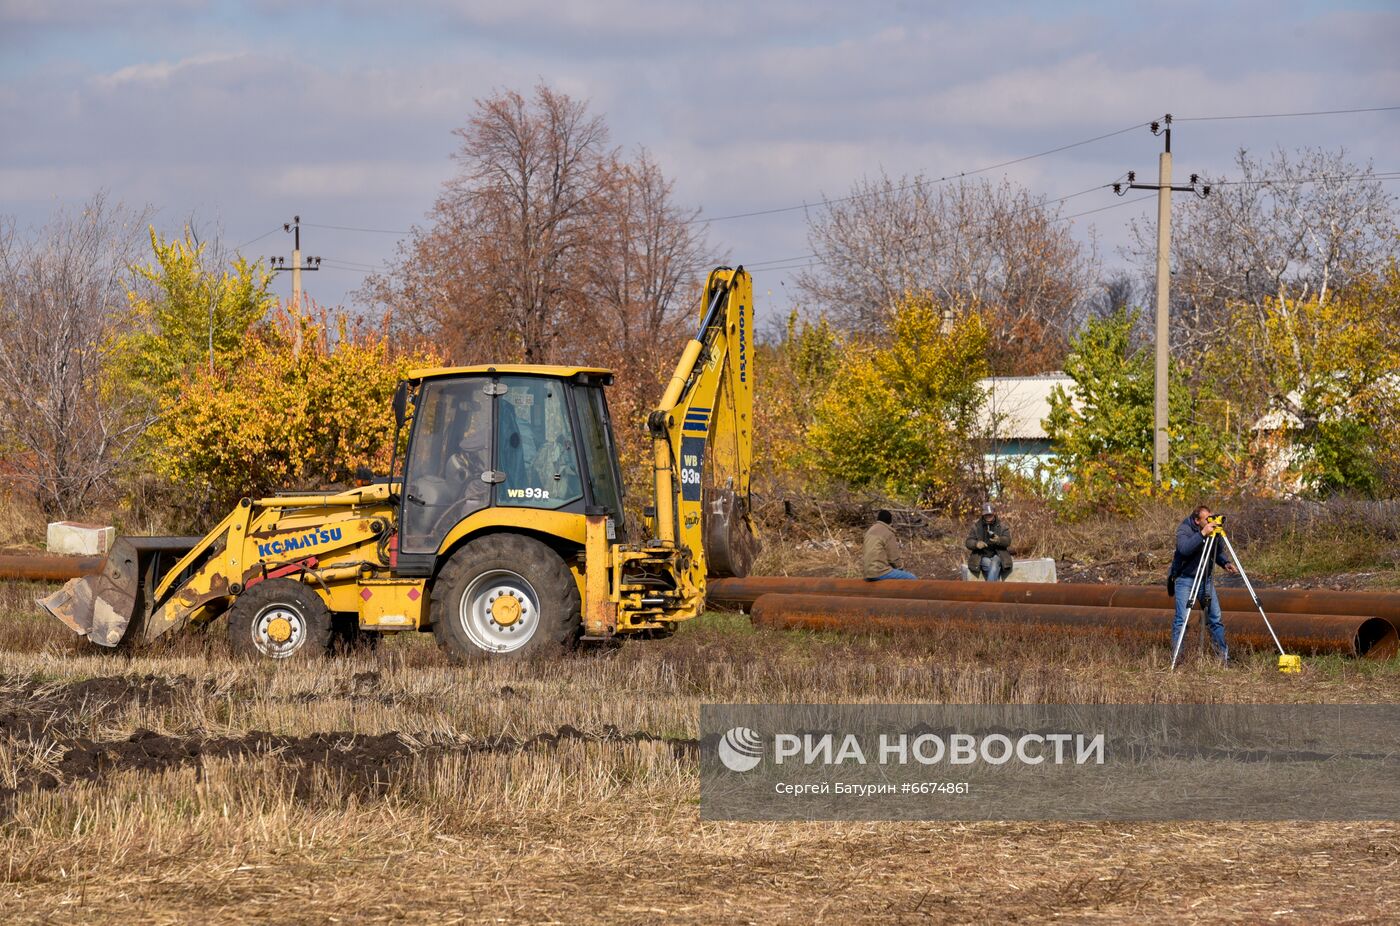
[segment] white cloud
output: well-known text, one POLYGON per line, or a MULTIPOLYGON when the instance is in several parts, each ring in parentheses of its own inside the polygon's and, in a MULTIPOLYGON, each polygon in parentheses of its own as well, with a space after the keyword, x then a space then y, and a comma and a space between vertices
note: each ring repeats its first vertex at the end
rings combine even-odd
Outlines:
POLYGON ((94 82, 102 88, 114 88, 126 84, 157 84, 167 82, 176 75, 206 66, 249 59, 247 55, 235 53, 209 53, 172 61, 140 63, 123 67, 109 74, 99 75, 94 82))

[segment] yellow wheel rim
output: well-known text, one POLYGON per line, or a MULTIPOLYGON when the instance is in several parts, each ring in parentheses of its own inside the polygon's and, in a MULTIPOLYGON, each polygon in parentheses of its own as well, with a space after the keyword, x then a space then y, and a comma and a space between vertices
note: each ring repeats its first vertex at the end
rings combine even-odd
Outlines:
POLYGON ((511 626, 521 617, 521 608, 519 600, 510 595, 501 595, 490 604, 492 618, 499 626, 511 626))
POLYGON ((269 622, 266 632, 267 636, 272 642, 280 645, 285 643, 292 637, 292 625, 286 618, 278 617, 269 622))

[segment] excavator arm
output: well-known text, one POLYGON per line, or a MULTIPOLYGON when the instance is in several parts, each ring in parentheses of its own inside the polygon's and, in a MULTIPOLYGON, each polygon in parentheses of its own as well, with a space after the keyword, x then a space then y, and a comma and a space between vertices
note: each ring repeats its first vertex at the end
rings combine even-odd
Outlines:
POLYGON ((750 496, 753 420, 753 372, 752 368, 753 304, 752 278, 741 268, 716 268, 707 278, 699 331, 686 347, 660 402, 648 418, 654 460, 654 507, 650 525, 654 540, 690 549, 692 577, 702 586, 705 576, 746 576, 758 549, 751 516, 750 496))

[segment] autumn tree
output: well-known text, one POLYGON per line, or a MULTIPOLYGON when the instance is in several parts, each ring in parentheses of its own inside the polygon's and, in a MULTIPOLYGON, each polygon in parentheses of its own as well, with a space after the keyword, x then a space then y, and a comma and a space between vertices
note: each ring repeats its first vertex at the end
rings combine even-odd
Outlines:
POLYGON ((928 292, 942 304, 973 306, 984 313, 990 327, 991 361, 995 373, 1039 373, 1059 365, 1079 306, 1093 278, 1093 261, 1059 220, 1059 208, 1010 183, 968 179, 945 185, 920 175, 896 179, 884 175, 857 183, 844 199, 811 212, 808 239, 820 263, 798 275, 799 286, 812 302, 841 326, 868 335, 888 330, 891 308, 908 292, 928 292))
POLYGON ((641 148, 631 162, 613 156, 599 166, 603 179, 595 207, 592 244, 586 265, 586 295, 593 319, 614 335, 605 353, 625 359, 646 355, 660 349, 668 359, 673 354, 663 349, 675 344, 677 337, 689 336, 698 318, 692 319, 707 256, 695 222, 699 210, 679 207, 673 199, 673 182, 665 177, 649 152, 641 148))
MULTIPOLYGON (((1250 307, 1258 324, 1264 324, 1270 307, 1317 301, 1322 306, 1351 280, 1381 271, 1400 245, 1395 218, 1395 199, 1374 175, 1371 165, 1349 161, 1345 150, 1302 149, 1292 154, 1279 150, 1265 160, 1241 150, 1236 157, 1236 176, 1211 178, 1212 192, 1204 199, 1185 197, 1175 211, 1172 243, 1173 347, 1193 368, 1198 357, 1213 350, 1230 348, 1239 305, 1250 307)), ((1152 221, 1135 221, 1132 227, 1136 244, 1132 251, 1144 267, 1155 262, 1156 228, 1152 221)))
POLYGON ((816 407, 829 390, 840 387, 838 372, 844 348, 829 320, 822 318, 811 320, 803 318, 794 310, 776 337, 756 344, 754 350, 754 364, 756 372, 754 475, 767 488, 788 488, 805 489, 811 475, 811 458, 805 450, 816 407))
POLYGON ((391 399, 399 380, 412 368, 434 365, 442 361, 434 352, 397 350, 384 329, 313 311, 303 313, 291 306, 275 314, 272 324, 251 329, 237 368, 195 366, 162 403, 160 419, 151 429, 151 462, 159 476, 182 488, 180 514, 191 527, 223 512, 243 496, 260 496, 276 490, 321 487, 350 480, 361 465, 382 474, 388 471, 394 427, 391 399))
POLYGON ((397 337, 434 344, 445 356, 458 363, 506 362, 575 363, 602 366, 618 371, 610 400, 619 428, 619 452, 635 498, 639 496, 648 442, 638 423, 660 393, 687 336, 698 323, 702 283, 713 259, 696 211, 676 203, 672 183, 645 149, 628 158, 608 146, 607 125, 581 102, 541 84, 530 98, 509 91, 481 100, 467 125, 458 131, 460 172, 444 186, 426 225, 400 244, 396 271, 367 279, 359 299, 390 312, 397 337))
POLYGON ((1400 488, 1391 462, 1400 433, 1394 409, 1400 406, 1400 270, 1393 261, 1382 273, 1351 280, 1345 288, 1328 294, 1317 292, 1300 299, 1268 299, 1258 308, 1243 302, 1236 306, 1236 331, 1242 359, 1260 377, 1271 408, 1281 413, 1299 453, 1297 467, 1305 485, 1319 493, 1348 489, 1369 494, 1384 494, 1400 488))
POLYGON ((130 394, 144 398, 152 409, 179 386, 180 380, 195 367, 203 365, 210 373, 237 363, 250 329, 262 321, 277 302, 270 290, 271 276, 264 267, 238 256, 226 266, 208 241, 201 241, 188 226, 179 239, 164 240, 153 226, 149 230, 151 259, 133 266, 124 329, 114 343, 110 362, 122 385, 130 394))
MULTIPOLYGON (((1154 377, 1154 358, 1148 345, 1135 337, 1140 317, 1138 310, 1121 307, 1102 317, 1091 318, 1075 337, 1063 367, 1074 383, 1072 390, 1056 385, 1050 395, 1050 414, 1043 424, 1056 456, 1054 468, 1064 485, 1062 507, 1070 515, 1106 510, 1131 515, 1154 490, 1152 479, 1154 377)), ((1222 407, 1208 387, 1190 388, 1178 368, 1172 371, 1169 388, 1169 460, 1164 491, 1171 496, 1218 488, 1226 483, 1234 447, 1221 419, 1222 407)))
POLYGON ((459 173, 445 185, 424 228, 418 228, 399 248, 398 270, 368 279, 361 299, 391 309, 397 329, 432 340, 456 361, 601 362, 652 352, 694 305, 707 254, 700 226, 691 222, 695 214, 674 204, 671 184, 644 150, 630 162, 608 147, 607 125, 581 102, 541 84, 529 99, 509 91, 482 100, 459 136, 459 173))
POLYGON ((20 240, 12 224, 0 225, 0 420, 0 451, 10 457, 9 468, 50 518, 74 516, 110 490, 144 424, 128 395, 111 387, 104 370, 112 338, 122 319, 126 289, 123 280, 143 219, 109 203, 98 194, 77 213, 60 212, 29 240, 20 240))
POLYGON ((988 329, 980 313, 957 312, 949 325, 944 308, 928 296, 909 295, 897 300, 890 315, 888 335, 849 342, 832 378, 840 387, 828 389, 816 400, 807 441, 815 469, 830 482, 930 505, 956 505, 964 498, 966 481, 978 449, 973 435, 984 394, 977 381, 987 372, 988 329))

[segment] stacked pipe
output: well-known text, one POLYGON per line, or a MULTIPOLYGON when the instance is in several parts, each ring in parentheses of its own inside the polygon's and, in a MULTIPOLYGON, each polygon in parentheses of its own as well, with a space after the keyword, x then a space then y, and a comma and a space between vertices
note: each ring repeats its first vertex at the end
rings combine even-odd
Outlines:
POLYGON ((12 580, 46 582, 59 582, 101 572, 106 556, 69 556, 49 554, 36 555, 0 555, 0 580, 12 580))
MULTIPOLYGON (((940 623, 979 625, 993 623, 1128 635, 1167 641, 1173 614, 1171 600, 1162 586, 904 581, 866 582, 862 580, 802 577, 754 577, 713 580, 708 591, 711 606, 750 608, 755 624, 784 628, 847 630, 924 627, 940 623)), ((1399 646, 1400 595, 1387 593, 1260 589, 1259 598, 1285 648, 1300 653, 1339 653, 1373 659, 1393 658, 1399 646)), ((1271 649, 1272 640, 1248 593, 1242 589, 1217 589, 1227 628, 1234 639, 1271 649)))

